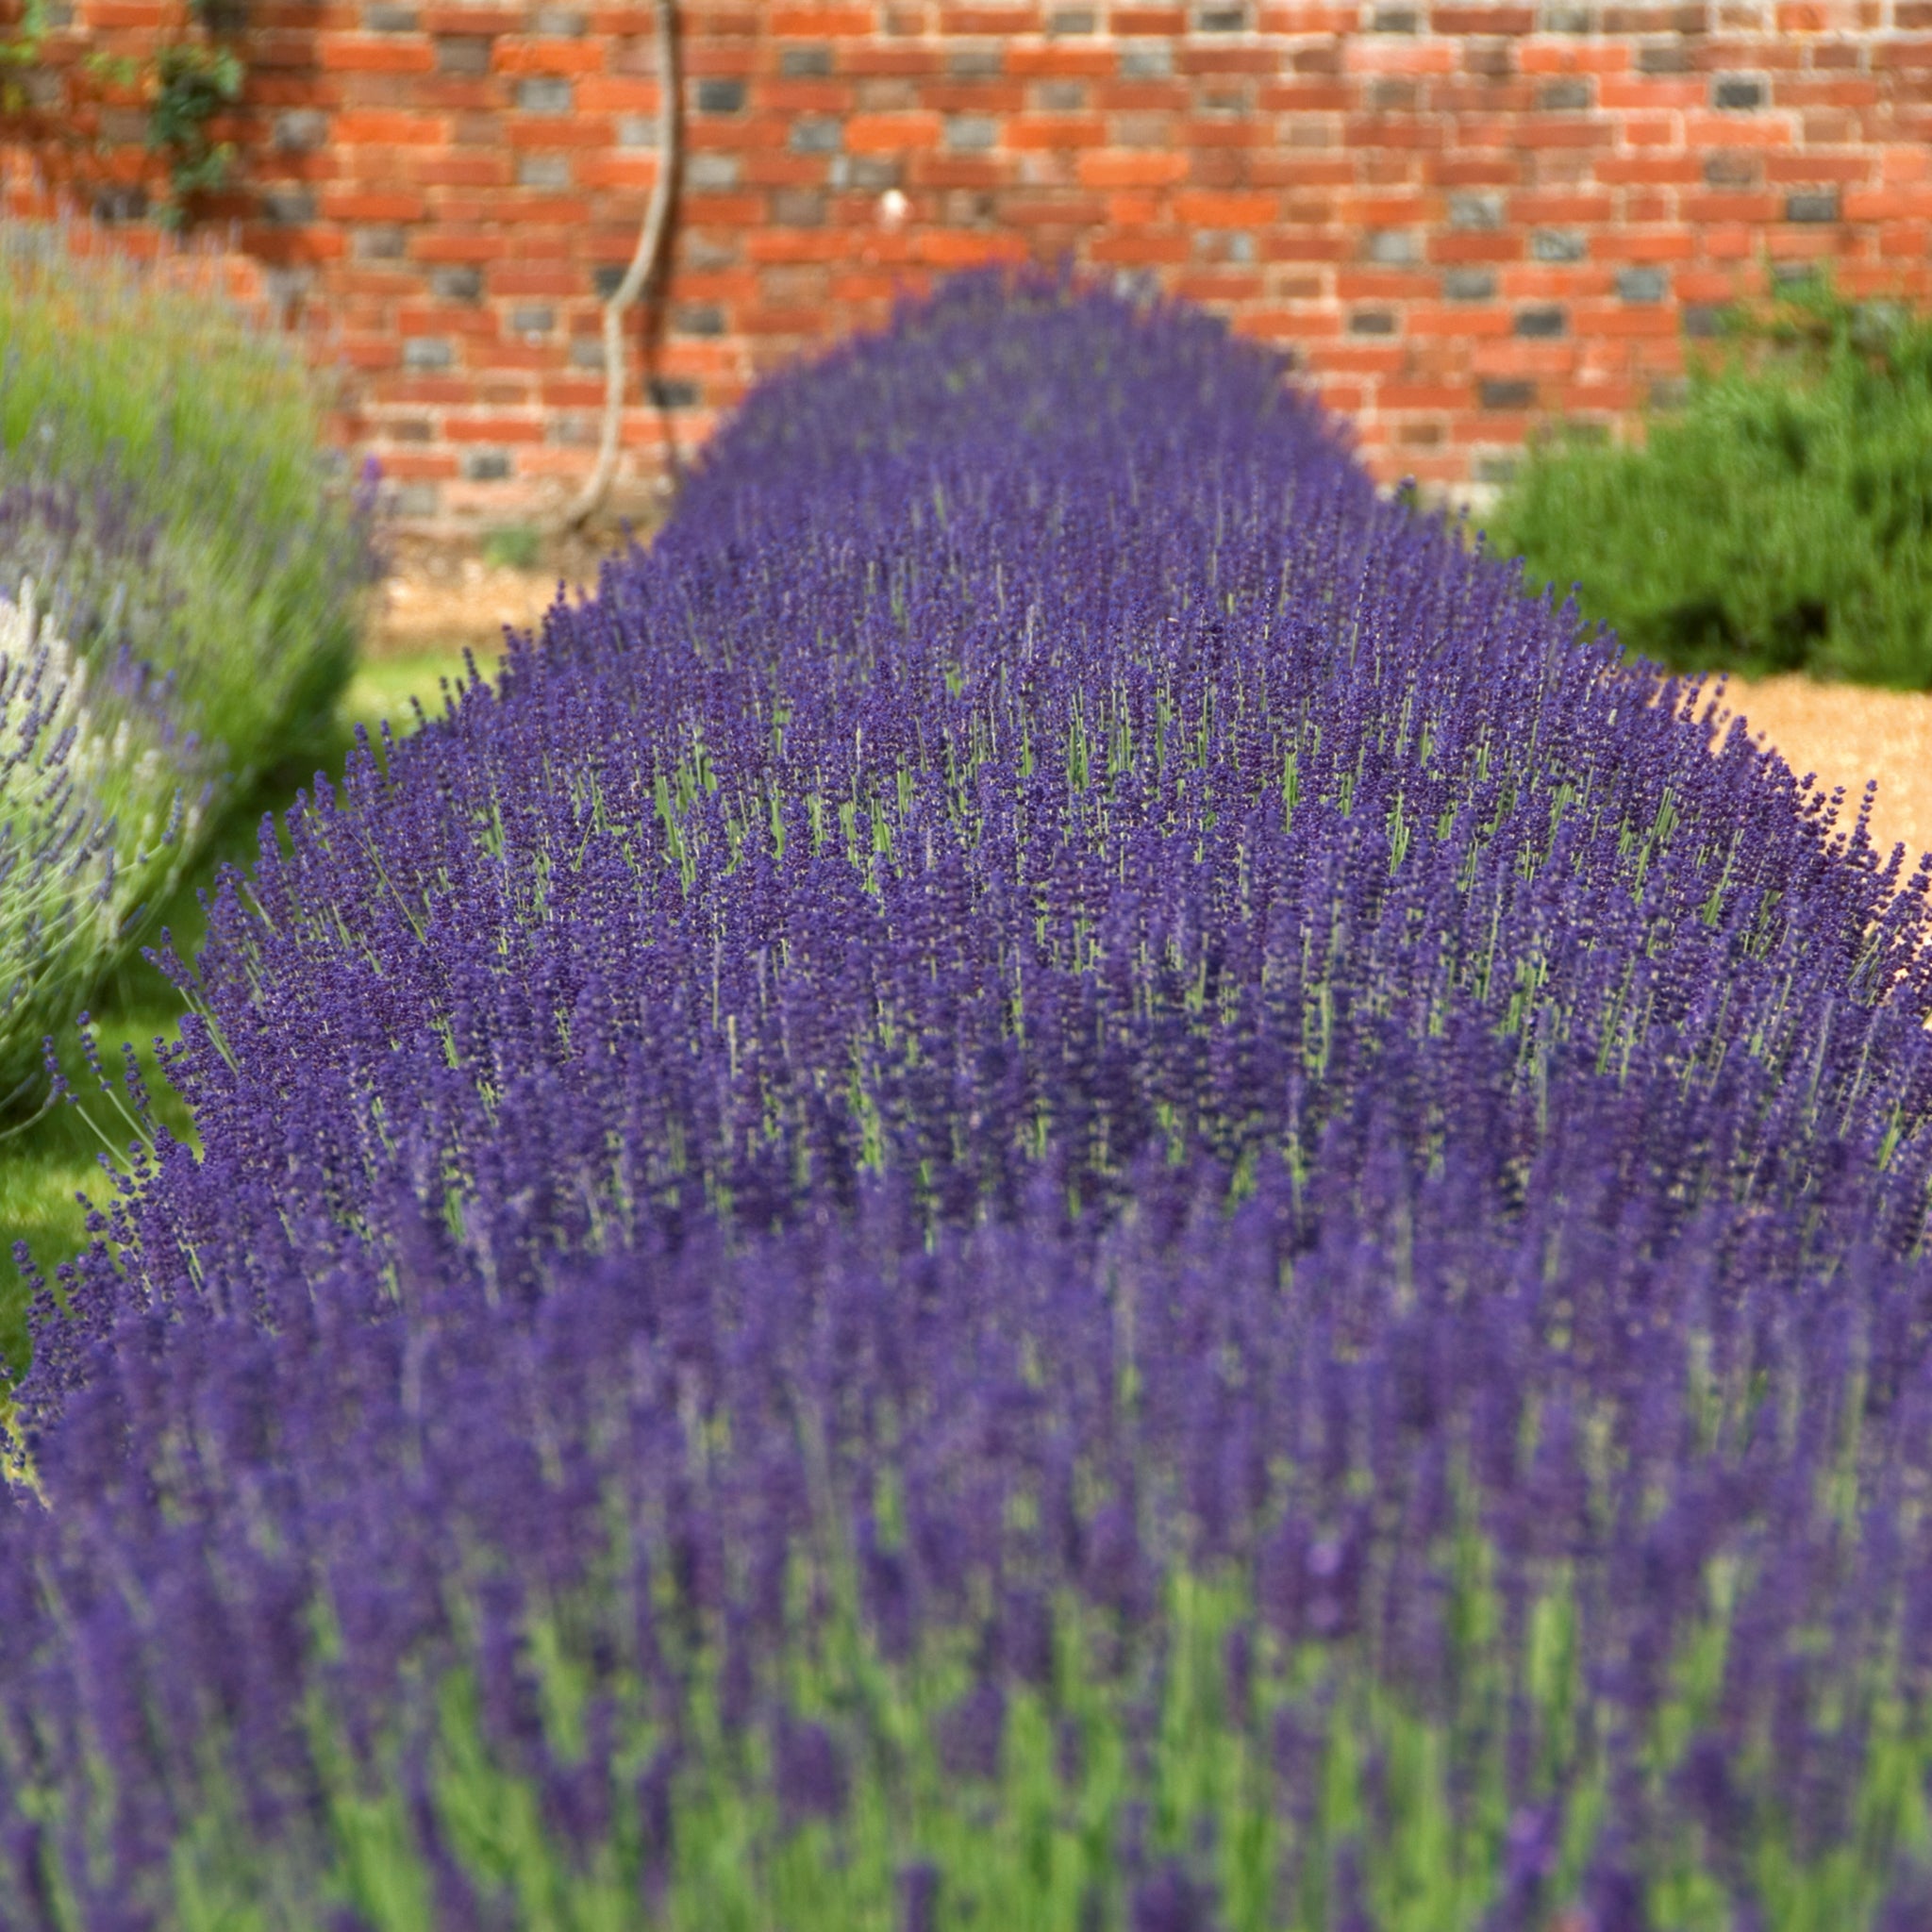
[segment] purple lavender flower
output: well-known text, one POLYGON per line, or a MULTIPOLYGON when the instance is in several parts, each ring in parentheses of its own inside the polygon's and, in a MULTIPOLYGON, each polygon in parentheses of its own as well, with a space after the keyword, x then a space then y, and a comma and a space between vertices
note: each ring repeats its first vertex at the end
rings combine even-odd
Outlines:
MULTIPOLYGON (((780 1823, 841 1834, 899 1765, 874 1700, 938 1657, 976 1674, 924 1742, 995 1809, 1020 1717, 1047 1706, 1065 1794, 1117 1770, 1098 1919, 1206 1924, 1223 1906, 1176 1865, 1158 1762, 1173 1699, 1251 1711, 1268 1744, 1255 1780, 1292 1848, 1280 1888, 1365 1924, 1374 1864, 1403 1827, 1391 1739, 1362 1737, 1356 1841, 1324 1839, 1332 1738, 1393 1709, 1444 1740, 1445 1804, 1476 1839, 1498 1789, 1513 1816, 1496 1908, 1533 1924, 1584 1790, 1606 1792, 1583 1902, 1605 1929, 1648 1924, 1647 1877, 1685 1836, 1721 1884, 1784 1817, 1801 1853, 1843 1837, 1883 1714, 1925 1678, 1932 1279, 1932 971, 1926 887, 1747 744, 1712 752, 1701 688, 1656 686, 1449 532, 1386 503, 1271 364, 1195 319, 1047 285, 973 282, 759 395, 709 454, 672 525, 429 728, 321 790, 218 895, 174 1078, 196 1112, 200 1154, 164 1141, 42 1318, 20 1404, 43 1495, 3 1498, 0 1824, 71 1807, 117 1896, 158 1912, 171 1846, 214 1763, 292 1874, 321 1873, 329 1764, 297 1715, 322 1699, 357 1775, 373 1780, 470 1685, 480 1751, 531 1791, 569 1859, 619 1844, 647 1910, 680 1894, 681 1796, 768 1760, 780 1823), (1659 1774, 1647 1742, 1693 1659, 1707 1671, 1691 1748, 1659 1774), (560 1736, 543 1673, 561 1672, 596 1721, 560 1736)), ((417 1854, 440 1874, 456 1840, 417 1807, 417 1854)), ((51 1826, 33 1856, 69 1876, 85 1862, 51 1826)), ((1903 1851, 1874 1835, 1874 1898, 1903 1851)))

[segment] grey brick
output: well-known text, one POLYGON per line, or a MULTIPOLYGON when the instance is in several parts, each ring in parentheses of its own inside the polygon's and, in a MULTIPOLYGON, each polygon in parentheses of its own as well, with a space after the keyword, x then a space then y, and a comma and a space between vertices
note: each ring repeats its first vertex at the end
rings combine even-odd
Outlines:
POLYGON ((563 115, 572 111, 574 92, 572 83, 565 77, 545 75, 523 78, 517 85, 516 105, 523 111, 545 115, 563 115))
POLYGON ((658 125, 656 115, 639 113, 626 113, 619 116, 616 124, 618 145, 626 148, 647 148, 656 146, 658 140, 658 125))
POLYGON ((1127 44, 1120 54, 1120 72, 1123 77, 1142 79, 1164 78, 1171 76, 1174 71, 1173 49, 1164 42, 1150 41, 1127 44))
POLYGON ((308 188, 284 186, 267 190, 260 199, 263 212, 271 223, 280 225, 299 225, 314 221, 316 214, 316 198, 313 191, 308 188))
POLYGON ((292 108, 276 113, 274 123, 273 144, 276 151, 300 153, 316 150, 325 143, 328 131, 328 116, 325 111, 314 108, 292 108))
POLYGON ((366 30, 378 33, 405 33, 417 31, 419 17, 415 8, 394 5, 370 5, 363 9, 363 25, 366 30))
POLYGON ((742 79, 712 77, 700 80, 696 92, 697 111, 707 114, 730 114, 741 111, 745 104, 746 87, 742 79))
POLYGON ((1655 304, 1663 300, 1668 289, 1667 275, 1661 269, 1652 266, 1624 267, 1616 275, 1616 287, 1619 299, 1631 304, 1655 304))
POLYGON ((780 226, 798 228, 818 227, 825 225, 826 206, 824 192, 816 189, 793 186, 778 189, 773 198, 773 218, 780 226))
POLYGON ((784 48, 780 57, 780 73, 786 78, 817 78, 829 76, 833 71, 832 50, 823 44, 784 48))
POLYGON ((1052 36, 1086 36, 1097 32, 1097 17, 1093 8, 1071 7, 1055 9, 1048 17, 1047 31, 1052 36))
POLYGON ((1517 311, 1514 320, 1514 332, 1518 337, 1539 339, 1560 337, 1567 331, 1566 311, 1559 306, 1541 306, 1517 311))
POLYGON ((607 300, 615 293, 625 275, 627 263, 607 263, 597 266, 593 271, 591 278, 593 291, 600 300, 607 300))
POLYGON ((442 35, 436 39, 436 60, 438 72, 446 75, 474 77, 487 75, 491 69, 491 42, 488 37, 470 35, 442 35))
POLYGON ((1541 32, 1554 35, 1586 35, 1594 31, 1595 20, 1593 11, 1588 6, 1570 4, 1570 0, 1555 0, 1555 4, 1547 4, 1541 8, 1539 18, 1539 27, 1541 32))
POLYGON ((600 336, 580 335, 572 338, 569 346, 568 358, 572 367, 586 370, 602 371, 605 365, 604 346, 600 336))
POLYGON ((454 365, 453 347, 447 339, 419 336, 404 338, 402 353, 404 368, 417 372, 445 371, 454 365))
POLYGON ((463 476, 472 482, 506 480, 512 474, 509 455, 501 449, 479 449, 465 452, 461 465, 463 476))
POLYGON ((1756 185, 1759 176, 1760 163, 1757 155, 1747 152, 1722 150, 1706 156, 1703 172, 1706 182, 1714 187, 1744 187, 1756 185))
POLYGON ((955 153, 981 153, 989 151, 996 145, 998 132, 997 123, 990 116, 967 114, 948 116, 944 130, 945 146, 955 153))
POLYGON ((1420 239, 1412 229, 1381 229, 1369 231, 1364 249, 1367 259, 1379 265, 1407 266, 1418 264, 1422 257, 1420 239))
POLYGON ((696 382, 681 379, 652 378, 646 387, 653 404, 661 409, 672 410, 694 407, 702 400, 696 382))
POLYGON ((1481 408, 1495 410, 1521 410, 1534 407, 1536 392, 1534 381, 1519 378, 1486 378, 1477 386, 1481 408))
POLYGON ((1455 301, 1487 301, 1494 298, 1498 285, 1496 273, 1489 268, 1464 266, 1445 270, 1442 280, 1442 291, 1445 299, 1455 301))
POLYGON ((1500 192, 1492 191, 1457 191, 1449 196, 1449 220, 1452 227, 1460 230, 1496 230, 1503 225, 1504 198, 1500 192))
POLYGON ((1569 76, 1545 82, 1538 92, 1538 106, 1546 111, 1585 111, 1591 108, 1592 101, 1591 84, 1587 78, 1569 76))
POLYGON ((1368 30, 1374 33, 1414 35, 1420 31, 1420 17, 1414 8, 1399 7, 1375 7, 1370 13, 1368 30))
POLYGON ((957 79, 996 78, 1003 71, 1003 58, 1000 48, 996 47, 969 47, 957 49, 948 57, 947 71, 950 77, 957 79))
POLYGON ((1541 229, 1533 231, 1528 249, 1533 259, 1543 263, 1563 264, 1579 262, 1587 258, 1588 247, 1585 236, 1571 230, 1541 229))
POLYGON ((1653 408, 1681 408, 1690 400, 1690 387, 1689 378, 1681 374, 1653 377, 1648 386, 1648 402, 1653 408))
POLYGON ((1640 71, 1645 75, 1656 75, 1689 73, 1691 65, 1689 53, 1680 42, 1649 44, 1639 50, 1638 64, 1640 71))
POLYGON ((1249 25, 1246 7, 1220 5, 1203 7, 1198 10, 1195 20, 1196 30, 1205 33, 1243 32, 1249 25))
POLYGON ((830 154, 840 151, 843 142, 843 125, 839 119, 827 115, 800 118, 791 125, 787 142, 792 152, 802 154, 830 154))
POLYGON ((1041 84, 1039 96, 1041 108, 1050 112, 1075 112, 1085 108, 1089 99, 1086 85, 1079 81, 1052 81, 1041 84))
POLYGON ((1396 332, 1396 318, 1392 311, 1383 309, 1356 311, 1348 319, 1348 333, 1360 336, 1393 336, 1396 332))
POLYGON ((358 260, 392 260, 401 258, 406 251, 406 239, 404 229, 397 225, 384 224, 358 228, 353 237, 352 253, 358 260))
POLYGON ((548 305, 528 304, 513 307, 509 315, 510 327, 515 334, 525 337, 546 335, 555 328, 555 309, 548 305))
POLYGON ((581 37, 586 32, 587 23, 584 13, 573 8, 546 6, 538 8, 533 18, 532 28, 536 35, 547 38, 571 39, 581 37))
POLYGON ((1724 333, 1724 311, 1723 305, 1705 303, 1687 305, 1682 311, 1682 325, 1686 335, 1695 338, 1714 338, 1724 333))
POLYGON ((520 186, 549 190, 560 189, 571 185, 572 170, 569 157, 559 154, 529 154, 519 158, 516 178, 520 186))
POLYGON ((677 332, 690 336, 714 338, 725 334, 724 313, 718 304, 680 304, 673 312, 673 325, 677 332))
POLYGON ((473 265, 452 265, 437 268, 431 275, 431 289, 439 300, 450 303, 475 303, 481 299, 483 279, 481 269, 473 265))
POLYGON ((1486 485, 1506 486, 1513 482, 1521 468, 1521 458, 1513 454, 1492 452, 1476 455, 1472 465, 1473 480, 1486 485))
POLYGON ((1787 194, 1784 218, 1790 223, 1825 224, 1837 222, 1840 215, 1840 198, 1835 188, 1810 191, 1801 191, 1787 194))
POLYGON ((737 186, 741 178, 741 163, 738 156, 710 153, 699 153, 691 157, 686 168, 686 180, 692 189, 715 191, 730 189, 737 186))
POLYGON ((1763 80, 1755 76, 1723 75, 1714 80, 1711 92, 1712 105, 1717 108, 1730 110, 1750 110, 1761 108, 1766 104, 1768 91, 1763 80))

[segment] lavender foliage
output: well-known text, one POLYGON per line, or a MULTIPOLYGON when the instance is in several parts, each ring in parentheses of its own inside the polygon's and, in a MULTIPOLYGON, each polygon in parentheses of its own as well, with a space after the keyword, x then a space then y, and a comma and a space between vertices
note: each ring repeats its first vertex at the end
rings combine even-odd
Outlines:
POLYGON ((1377 498, 1327 424, 1206 321, 1046 285, 966 281, 877 339, 768 386, 719 442, 670 528, 409 741, 372 746, 221 890, 173 1076, 195 1108, 202 1156, 160 1138, 38 1332, 20 1407, 39 1491, 9 1495, 0 1604, 4 1835, 22 1924, 172 1924, 193 1897, 291 1924, 327 1900, 375 1924, 653 1923, 1380 1926, 1890 1924, 1924 1888, 1932 1606, 1927 884, 1768 755, 1714 736, 1712 693, 1654 679, 1443 529, 1377 498))

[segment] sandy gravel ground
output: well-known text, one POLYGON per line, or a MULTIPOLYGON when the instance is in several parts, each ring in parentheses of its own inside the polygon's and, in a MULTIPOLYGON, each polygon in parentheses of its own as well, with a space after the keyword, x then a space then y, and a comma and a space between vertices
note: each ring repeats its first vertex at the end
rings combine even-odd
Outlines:
POLYGON ((1801 675, 1787 675, 1752 683, 1731 678, 1724 696, 1756 741, 1773 744, 1798 774, 1814 774, 1824 788, 1845 787, 1848 814, 1855 809, 1868 779, 1879 782, 1872 824, 1874 841, 1884 854, 1897 841, 1907 845, 1907 871, 1932 846, 1932 693, 1882 691, 1851 685, 1819 683, 1801 675))
MULTIPOLYGON (((1843 785, 1853 810, 1868 778, 1879 780, 1873 836, 1883 851, 1903 841, 1909 864, 1932 846, 1932 693, 1895 693, 1790 675, 1751 683, 1733 677, 1724 699, 1757 741, 1773 743, 1800 775, 1813 772, 1826 789, 1843 785)), ((421 546, 397 556, 396 568, 384 586, 368 649, 373 658, 397 658, 470 646, 486 661, 501 649, 503 625, 534 628, 558 593, 558 584, 593 586, 601 551, 592 544, 549 553, 539 569, 518 570, 488 564, 477 557, 421 546)))
POLYGON ((489 564, 475 557, 450 559, 435 571, 422 566, 395 570, 382 585, 365 649, 372 658, 391 658, 470 646, 481 657, 501 650, 505 625, 534 630, 557 595, 559 583, 595 585, 595 568, 521 571, 489 564))

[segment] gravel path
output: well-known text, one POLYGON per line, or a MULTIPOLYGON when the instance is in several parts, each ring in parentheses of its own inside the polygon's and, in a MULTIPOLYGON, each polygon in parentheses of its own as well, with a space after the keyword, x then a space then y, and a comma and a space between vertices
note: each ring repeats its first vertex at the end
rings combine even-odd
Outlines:
POLYGON ((1773 744, 1800 775, 1812 772, 1826 788, 1845 787, 1848 811, 1855 810, 1867 780, 1876 777, 1879 788, 1873 817, 1873 836, 1882 852, 1900 841, 1907 847, 1907 870, 1922 853, 1932 848, 1932 693, 1883 691, 1858 686, 1821 684, 1797 675, 1751 683, 1731 679, 1725 698, 1756 740, 1773 744))

